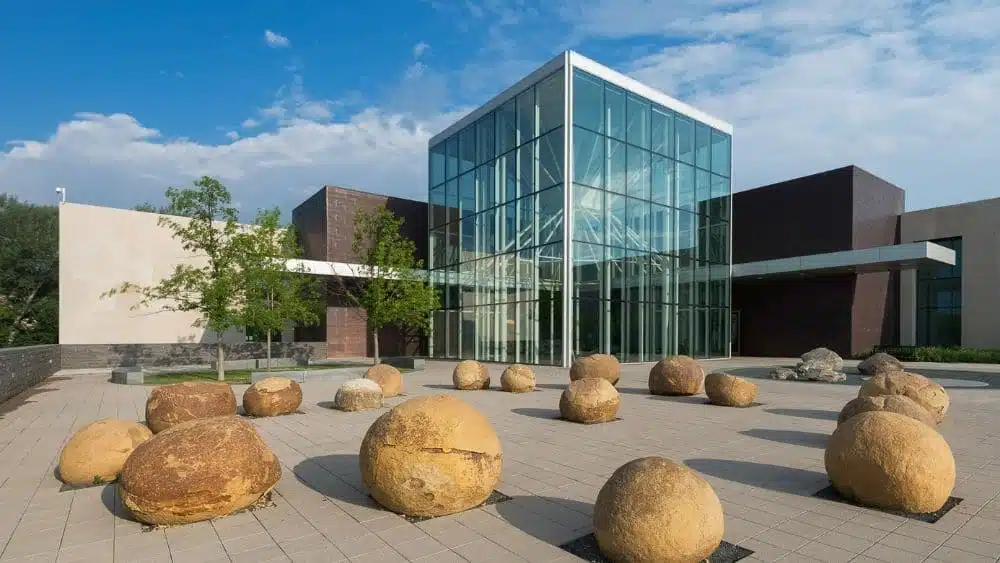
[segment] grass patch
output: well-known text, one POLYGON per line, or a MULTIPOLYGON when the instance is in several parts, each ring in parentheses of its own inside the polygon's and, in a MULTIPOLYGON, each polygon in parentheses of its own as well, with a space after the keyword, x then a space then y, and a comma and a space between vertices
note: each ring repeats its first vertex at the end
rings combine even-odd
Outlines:
MULTIPOLYGON (((200 371, 178 372, 144 373, 144 385, 160 385, 184 382, 211 381, 217 381, 217 372, 212 370, 204 370, 200 371)), ((367 367, 367 364, 352 362, 329 362, 329 363, 283 368, 272 368, 271 372, 294 371, 314 371, 353 367, 367 367)), ((227 369, 225 373, 225 382, 233 385, 250 384, 251 371, 267 371, 264 370, 227 369)))
MULTIPOLYGON (((874 348, 873 352, 884 352, 892 355, 901 361, 922 362, 953 363, 967 363, 1000 364, 1000 350, 992 349, 982 349, 955 347, 923 346, 883 346, 874 348)), ((867 358, 870 353, 863 355, 860 359, 867 358)))

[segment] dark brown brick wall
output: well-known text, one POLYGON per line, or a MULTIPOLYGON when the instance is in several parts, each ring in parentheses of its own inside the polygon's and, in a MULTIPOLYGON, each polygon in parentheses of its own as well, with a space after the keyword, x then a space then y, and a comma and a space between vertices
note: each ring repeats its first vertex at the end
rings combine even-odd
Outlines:
MULTIPOLYGON (((61 345, 62 369, 88 369, 141 366, 199 365, 209 364, 216 359, 215 345, 207 343, 178 343, 174 344, 61 345)), ((297 358, 326 359, 326 345, 322 342, 297 342, 295 343, 272 343, 272 356, 276 358, 292 357, 297 358)), ((250 342, 236 345, 225 345, 226 360, 232 360, 262 358, 266 356, 266 343, 250 342)))
POLYGON ((336 262, 355 263, 357 259, 352 249, 354 233, 354 219, 359 208, 369 211, 382 204, 396 216, 403 219, 403 234, 415 242, 417 259, 426 264, 427 258, 427 204, 423 202, 364 192, 342 187, 326 186, 326 190, 327 260, 336 262))
POLYGON ((326 222, 326 188, 322 188, 294 209, 292 213, 292 221, 298 235, 299 241, 303 249, 304 258, 312 260, 325 261, 327 256, 326 235, 327 231, 326 222))

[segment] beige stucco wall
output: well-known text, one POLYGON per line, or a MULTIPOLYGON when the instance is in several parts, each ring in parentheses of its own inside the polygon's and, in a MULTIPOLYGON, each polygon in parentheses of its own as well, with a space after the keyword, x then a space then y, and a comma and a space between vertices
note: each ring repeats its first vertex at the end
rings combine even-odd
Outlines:
MULTIPOLYGON (((215 335, 192 325, 198 316, 193 313, 159 311, 159 307, 130 310, 138 299, 131 295, 120 295, 103 299, 100 294, 127 281, 142 285, 151 285, 170 275, 175 265, 186 261, 199 262, 198 258, 185 251, 177 239, 172 238, 170 230, 158 225, 159 214, 68 203, 60 205, 59 217, 60 259, 60 306, 59 339, 61 344, 143 344, 216 342, 215 335)), ((226 343, 246 342, 242 331, 233 331, 223 336, 226 343)))
MULTIPOLYGON (((902 215, 900 229, 901 243, 962 236, 962 345, 966 347, 1000 349, 1000 198, 906 213, 902 215)), ((915 271, 907 270, 901 277, 900 314, 900 344, 914 345, 916 337, 916 278, 915 271)))

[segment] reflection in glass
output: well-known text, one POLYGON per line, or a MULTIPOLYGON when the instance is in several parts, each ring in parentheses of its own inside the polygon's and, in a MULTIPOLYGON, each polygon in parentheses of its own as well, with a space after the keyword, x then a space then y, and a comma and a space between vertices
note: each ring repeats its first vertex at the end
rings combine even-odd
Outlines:
POLYGON ((690 164, 695 164, 695 159, 694 151, 695 145, 695 139, 694 122, 688 118, 679 115, 675 117, 675 139, 677 155, 678 160, 690 164))
POLYGON ((711 130, 706 124, 698 123, 696 127, 695 144, 696 149, 695 164, 700 168, 707 171, 711 171, 711 130))
POLYGON ((537 136, 536 125, 536 116, 535 93, 533 88, 529 88, 517 96, 517 139, 518 145, 522 144, 536 137, 537 136))
POLYGON ((564 206, 562 185, 557 185, 538 193, 537 207, 538 229, 538 244, 546 244, 560 240, 563 236, 563 210, 564 206))
POLYGON ((503 105, 497 110, 496 114, 497 154, 503 154, 513 149, 517 145, 516 128, 517 128, 515 99, 513 99, 503 105))
POLYGON ((627 204, 628 222, 626 247, 632 249, 649 251, 650 247, 650 239, 649 222, 650 202, 627 197, 627 204))
POLYGON ((460 216, 465 217, 471 215, 477 212, 477 206, 476 202, 477 196, 475 182, 475 173, 469 172, 459 177, 459 194, 460 216))
POLYGON ((627 149, 627 194, 630 196, 645 199, 649 199, 650 195, 650 153, 646 150, 629 145, 627 149))
POLYGON ((492 160, 495 156, 495 148, 496 134, 494 124, 494 113, 489 113, 478 121, 476 126, 477 134, 477 165, 492 160))
POLYGON ((535 192, 536 162, 534 155, 534 143, 526 143, 518 148, 519 180, 516 198, 535 192))
POLYGON ((574 205, 573 210, 573 234, 575 240, 600 244, 604 242, 604 195, 603 191, 576 185, 573 190, 574 205))
POLYGON ((674 144, 673 114, 667 110, 657 107, 653 107, 651 117, 651 147, 654 152, 667 156, 671 158, 676 158, 673 150, 674 144))
POLYGON ((564 152, 563 147, 564 134, 562 128, 548 133, 539 139, 537 143, 537 156, 538 161, 537 178, 538 190, 542 190, 555 184, 562 183, 563 179, 562 169, 564 152))
POLYGON ((485 210, 491 208, 496 205, 496 165, 491 162, 477 168, 476 173, 478 208, 480 210, 485 210))
POLYGON ((608 155, 606 169, 606 190, 622 193, 626 193, 627 189, 627 171, 626 148, 625 143, 609 139, 607 147, 608 155))
POLYGON ((536 89, 539 122, 538 133, 544 134, 562 125, 564 118, 563 70, 560 70, 540 82, 536 89))
POLYGON ((626 227, 628 219, 626 211, 626 197, 609 193, 605 197, 606 205, 606 217, 605 226, 608 245, 622 247, 626 245, 626 227))
POLYGON ((730 167, 731 143, 729 135, 713 130, 711 134, 711 172, 727 177, 730 177, 730 167))
POLYGON ((651 199, 655 202, 672 206, 674 203, 673 193, 674 189, 674 161, 660 155, 654 153, 652 156, 651 167, 651 199))
POLYGON ((503 183, 503 188, 501 193, 503 194, 503 202, 508 202, 512 201, 518 197, 518 180, 516 150, 501 157, 498 161, 500 168, 500 177, 503 183))
POLYGON ((672 246, 673 236, 671 219, 673 212, 670 208, 652 203, 651 208, 650 217, 651 249, 656 252, 665 253, 672 253, 674 250, 672 246))
POLYGON ((475 167, 476 161, 476 130, 474 124, 463 130, 459 135, 459 173, 461 174, 470 171, 475 167))
POLYGON ((605 161, 605 142, 604 137, 580 128, 575 128, 573 135, 574 153, 573 157, 574 179, 577 183, 600 188, 604 187, 603 176, 605 161))
POLYGON ((650 149, 650 104, 645 100, 637 96, 629 94, 628 98, 627 107, 627 143, 646 149, 650 149))
POLYGON ((526 248, 535 245, 534 236, 534 227, 536 223, 534 209, 534 198, 530 196, 521 198, 518 202, 519 219, 518 220, 519 225, 518 230, 518 248, 526 248))
POLYGON ((604 89, 603 82, 578 70, 574 72, 573 97, 573 122, 577 125, 599 133, 604 133, 604 89))
POLYGON ((458 174, 458 135, 454 135, 447 140, 446 145, 446 178, 449 179, 456 177, 458 174))
POLYGON ((431 186, 436 186, 446 180, 445 161, 446 148, 444 143, 440 143, 431 148, 430 171, 430 178, 431 186))
POLYGON ((677 175, 677 200, 676 204, 678 208, 694 212, 697 210, 696 195, 696 191, 695 168, 691 165, 680 163, 676 163, 677 175))
POLYGON ((626 141, 626 97, 623 91, 615 87, 608 85, 605 90, 605 120, 607 128, 607 134, 611 137, 622 141, 626 141))

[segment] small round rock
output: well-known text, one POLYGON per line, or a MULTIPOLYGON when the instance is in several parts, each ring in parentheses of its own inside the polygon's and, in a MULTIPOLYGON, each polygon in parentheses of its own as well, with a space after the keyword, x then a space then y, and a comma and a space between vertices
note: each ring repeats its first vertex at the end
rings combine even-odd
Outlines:
POLYGON ((878 352, 870 356, 858 364, 857 368, 860 373, 864 375, 876 375, 882 373, 889 373, 899 371, 904 371, 904 366, 898 359, 891 355, 883 352, 878 352))
POLYGON ((60 480, 69 485, 78 486, 107 483, 115 481, 129 455, 141 444, 153 437, 152 433, 146 426, 136 422, 114 419, 103 419, 91 423, 80 430, 66 443, 60 455, 58 473, 60 480))
POLYGON ((616 385, 620 378, 620 363, 615 356, 606 354, 589 354, 589 355, 578 357, 571 366, 570 373, 570 380, 575 381, 592 378, 597 378, 604 379, 613 385, 616 385))
POLYGON ((937 422, 928 410, 915 401, 904 395, 881 395, 883 396, 862 397, 856 398, 848 402, 843 408, 838 417, 838 425, 863 412, 880 411, 886 411, 904 415, 920 421, 932 427, 937 427, 937 422))
POLYGON ((453 383, 456 389, 461 390, 477 390, 488 389, 490 385, 490 380, 488 368, 486 365, 474 360, 465 360, 458 363, 454 369, 453 374, 453 383))
POLYGON ((571 382, 563 392, 560 399, 559 408, 562 418, 569 421, 588 424, 607 422, 615 419, 620 403, 620 394, 608 380, 601 378, 586 378, 571 382))
POLYGON ((938 423, 942 422, 948 410, 950 403, 949 396, 941 385, 919 374, 899 371, 878 374, 863 382, 860 388, 858 397, 868 397, 886 395, 901 395, 909 397, 928 410, 938 423))
POLYGON ((243 403, 244 409, 248 415, 256 417, 265 417, 282 415, 296 412, 301 404, 303 395, 301 387, 297 382, 285 377, 268 377, 251 385, 243 395, 243 403))
POLYGON ((514 364, 507 367, 502 374, 501 379, 501 387, 503 391, 514 393, 521 393, 530 392, 535 389, 536 381, 535 375, 529 367, 519 364, 514 364))
POLYGON ((668 356, 661 360, 650 369, 648 383, 650 393, 654 395, 693 395, 701 392, 705 378, 704 370, 697 361, 686 355, 668 356))
POLYGON ((730 407, 747 407, 752 405, 757 396, 758 390, 758 385, 743 378, 723 373, 712 373, 705 378, 705 392, 712 404, 730 407))
POLYGON ((373 380, 361 378, 348 381, 341 385, 335 396, 334 408, 350 412, 381 408, 383 399, 382 387, 373 380))
POLYGON ((398 369, 388 364, 381 363, 371 367, 367 370, 364 377, 374 381, 379 384, 382 390, 384 398, 390 398, 399 395, 402 391, 402 376, 398 369))
POLYGON ((152 433, 158 433, 174 425, 193 420, 221 416, 236 416, 237 406, 235 396, 229 384, 220 382, 183 382, 159 386, 153 389, 146 404, 146 422, 152 433))

